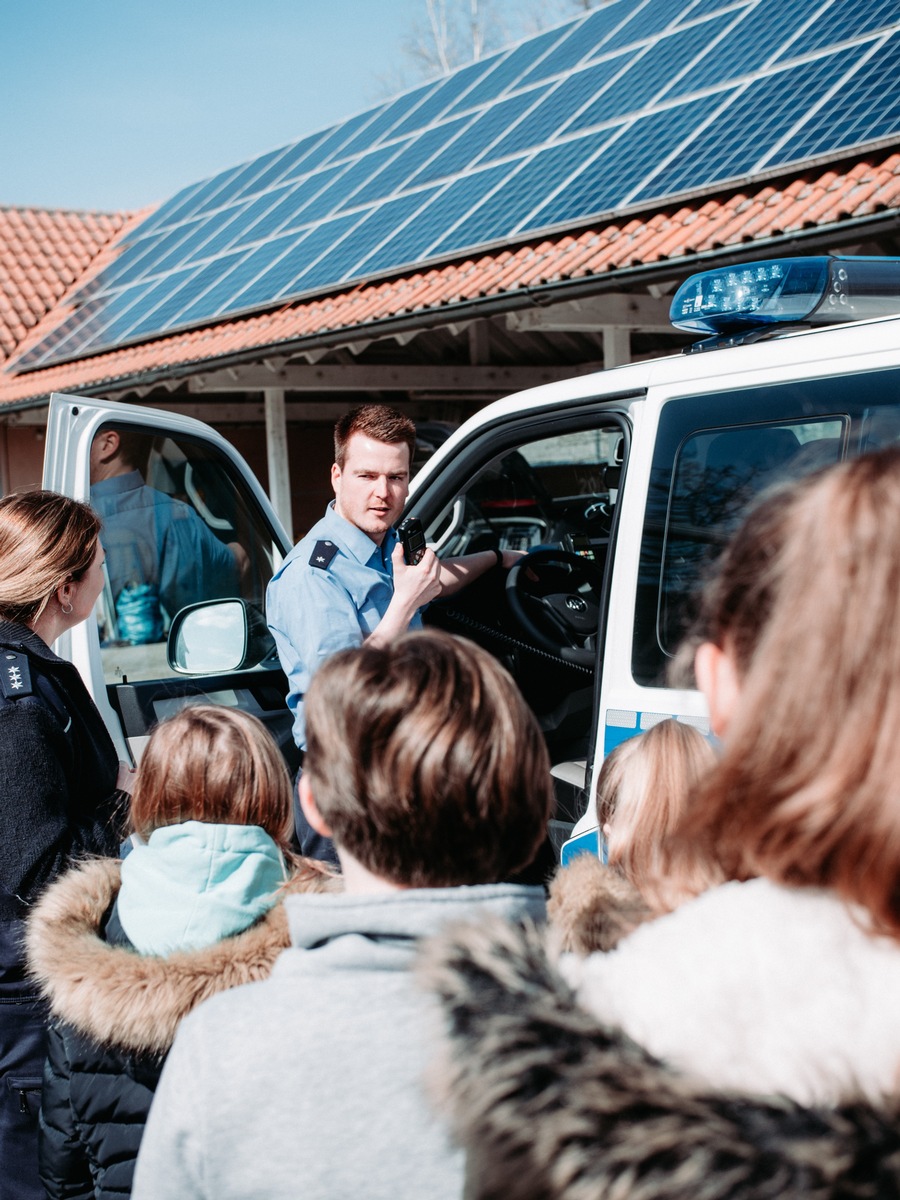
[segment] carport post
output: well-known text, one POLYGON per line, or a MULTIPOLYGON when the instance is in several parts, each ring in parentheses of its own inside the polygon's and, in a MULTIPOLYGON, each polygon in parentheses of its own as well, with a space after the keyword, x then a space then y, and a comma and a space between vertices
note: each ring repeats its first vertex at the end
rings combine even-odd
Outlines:
POLYGON ((265 388, 264 393, 264 402, 269 490, 269 496, 276 513, 282 522, 292 542, 293 539, 290 480, 287 439, 284 388, 265 388))
POLYGON ((630 335, 630 330, 622 326, 604 326, 603 331, 603 369, 607 370, 617 366, 625 365, 631 362, 630 335))

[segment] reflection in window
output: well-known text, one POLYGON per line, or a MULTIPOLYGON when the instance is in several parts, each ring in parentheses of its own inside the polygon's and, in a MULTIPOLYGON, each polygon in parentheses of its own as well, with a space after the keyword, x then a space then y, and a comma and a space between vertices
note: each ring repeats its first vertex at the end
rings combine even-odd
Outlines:
POLYGON ((96 433, 91 451, 91 502, 103 520, 101 539, 106 555, 106 584, 97 608, 104 672, 108 682, 154 678, 171 674, 165 662, 165 638, 175 613, 190 604, 233 596, 242 597, 262 607, 265 589, 273 569, 273 541, 261 515, 230 463, 213 448, 186 438, 160 437, 128 425, 105 425, 96 433))
POLYGON ((823 420, 799 424, 759 425, 698 433, 685 441, 677 457, 668 512, 658 615, 658 642, 665 652, 672 655, 687 629, 689 608, 707 568, 735 530, 748 505, 765 489, 841 459, 841 420, 823 420))

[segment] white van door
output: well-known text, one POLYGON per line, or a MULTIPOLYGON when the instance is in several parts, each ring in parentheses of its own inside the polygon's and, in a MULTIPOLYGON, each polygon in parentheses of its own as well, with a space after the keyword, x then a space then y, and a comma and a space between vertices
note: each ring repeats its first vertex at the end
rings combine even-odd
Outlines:
POLYGON ((180 415, 69 395, 53 395, 49 408, 43 486, 93 504, 103 517, 106 582, 93 619, 61 637, 57 650, 76 664, 107 722, 121 756, 138 760, 152 726, 187 703, 205 700, 250 711, 267 725, 292 766, 296 758, 285 700, 286 684, 273 648, 257 666, 202 675, 180 675, 168 666, 166 636, 176 613, 189 605, 231 597, 242 601, 249 614, 263 616, 266 584, 290 547, 288 536, 246 462, 225 439, 203 423, 180 415))

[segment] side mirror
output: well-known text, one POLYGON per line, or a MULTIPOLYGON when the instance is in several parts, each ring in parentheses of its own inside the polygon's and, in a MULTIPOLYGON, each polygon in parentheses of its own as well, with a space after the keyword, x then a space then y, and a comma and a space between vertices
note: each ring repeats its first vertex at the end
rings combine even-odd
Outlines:
POLYGON ((172 622, 167 639, 167 658, 169 666, 176 672, 189 675, 212 674, 251 669, 275 654, 274 641, 260 612, 241 598, 198 603, 180 610, 172 622))

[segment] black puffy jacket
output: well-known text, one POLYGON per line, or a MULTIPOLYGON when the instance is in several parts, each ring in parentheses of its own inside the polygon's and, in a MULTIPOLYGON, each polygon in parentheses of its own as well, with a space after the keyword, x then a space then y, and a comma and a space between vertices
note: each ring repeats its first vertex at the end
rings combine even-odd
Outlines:
MULTIPOLYGON (((116 789, 118 757, 110 735, 75 666, 54 654, 39 636, 25 626, 0 619, 0 795, 3 799, 0 833, 0 921, 13 922, 22 917, 31 902, 73 856, 119 853, 126 797, 116 789)), ((1 962, 0 980, 3 984, 21 976, 20 963, 1 962)))
MULTIPOLYGON (((47 889, 28 921, 27 941, 29 966, 51 1009, 50 1049, 42 1086, 40 1159, 41 1177, 50 1200, 130 1196, 136 1158, 148 1112, 164 1062, 181 1019, 205 998, 237 985, 265 978, 281 950, 289 944, 288 923, 280 903, 248 930, 203 949, 178 952, 167 957, 141 956, 130 947, 115 919, 107 921, 120 887, 120 863, 99 859, 65 874, 47 889)), ((335 890, 341 882, 318 864, 301 863, 285 892, 335 890)))
POLYGON ((35 1200, 42 1195, 37 1172, 37 1107, 45 1046, 45 1014, 33 984, 26 979, 22 940, 24 917, 35 898, 73 857, 119 852, 126 797, 116 790, 118 759, 112 740, 75 666, 54 654, 38 635, 23 625, 0 620, 0 939, 0 1164, 3 1176, 0 1193, 10 1200, 35 1200))

